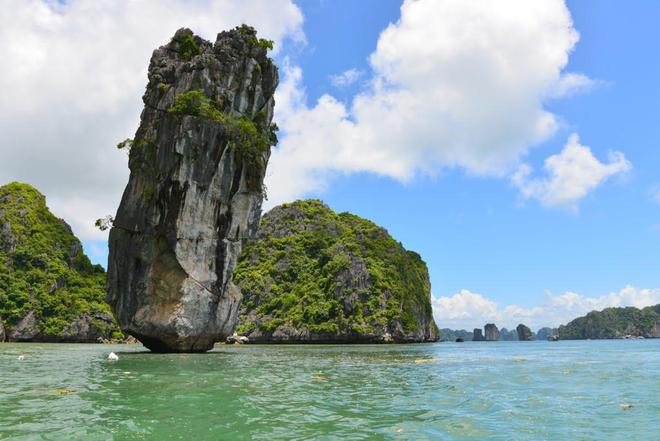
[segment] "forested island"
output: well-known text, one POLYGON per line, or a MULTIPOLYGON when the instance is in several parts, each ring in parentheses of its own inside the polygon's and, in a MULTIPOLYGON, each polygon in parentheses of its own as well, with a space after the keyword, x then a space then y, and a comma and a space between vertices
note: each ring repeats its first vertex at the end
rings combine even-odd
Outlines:
POLYGON ((120 338, 122 335, 105 300, 106 273, 102 266, 92 264, 84 252, 81 244, 65 221, 54 216, 47 207, 45 198, 38 190, 27 184, 14 182, 0 187, 0 341, 7 339, 13 341, 82 342, 95 342, 99 339, 120 338))
POLYGON ((349 213, 336 213, 319 200, 304 200, 276 207, 264 216, 256 239, 249 244, 240 259, 233 279, 243 293, 238 332, 257 342, 414 342, 435 341, 440 337, 432 315, 429 274, 426 265, 417 253, 406 250, 383 229, 372 222, 349 213))
POLYGON ((639 309, 634 307, 625 307, 607 308, 601 311, 593 311, 582 317, 576 318, 567 324, 559 327, 559 339, 609 339, 639 337, 648 338, 660 338, 660 304, 639 309))

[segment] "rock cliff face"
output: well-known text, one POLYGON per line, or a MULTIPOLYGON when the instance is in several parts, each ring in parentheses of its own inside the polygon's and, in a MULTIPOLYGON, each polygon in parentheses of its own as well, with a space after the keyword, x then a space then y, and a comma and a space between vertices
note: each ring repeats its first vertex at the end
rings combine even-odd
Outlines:
POLYGON ((271 146, 276 142, 275 126, 271 124, 274 105, 273 95, 278 82, 277 69, 266 54, 273 42, 258 39, 253 28, 243 26, 219 34, 214 44, 199 38, 186 29, 179 30, 168 44, 154 51, 149 68, 149 81, 143 100, 145 105, 135 138, 121 143, 118 147, 130 148, 129 165, 131 173, 109 237, 108 299, 123 331, 135 337, 151 350, 163 352, 205 351, 234 331, 241 294, 232 281, 232 273, 244 241, 256 233, 260 219, 264 176, 271 146))
POLYGON ((486 324, 484 328, 485 334, 485 340, 488 341, 499 341, 500 339, 500 332, 495 324, 489 323, 491 324, 486 324))
POLYGON ((516 328, 517 333, 519 342, 520 341, 529 341, 534 340, 534 335, 530 329, 530 328, 523 324, 519 324, 516 328))
POLYGON ((474 328, 473 333, 473 337, 472 341, 485 341, 485 338, 483 334, 482 329, 478 328, 474 328))
POLYGON ((383 229, 369 221, 347 213, 337 214, 318 200, 306 200, 276 207, 264 216, 257 240, 251 242, 242 255, 234 277, 244 295, 238 332, 248 336, 251 342, 301 343, 310 342, 422 342, 439 340, 439 333, 432 316, 430 285, 427 267, 418 254, 406 250, 383 229))
POLYGON ((106 273, 100 265, 92 265, 83 252, 81 244, 64 221, 54 216, 47 207, 45 197, 34 188, 26 184, 10 183, 0 188, 0 340, 39 342, 95 342, 97 338, 121 337, 118 327, 110 314, 110 307, 104 302, 106 273))
POLYGON ((577 318, 565 325, 560 326, 558 331, 559 339, 606 339, 623 338, 629 336, 633 337, 660 338, 660 304, 640 309, 634 307, 616 308, 607 308, 601 311, 593 311, 582 317, 577 318))

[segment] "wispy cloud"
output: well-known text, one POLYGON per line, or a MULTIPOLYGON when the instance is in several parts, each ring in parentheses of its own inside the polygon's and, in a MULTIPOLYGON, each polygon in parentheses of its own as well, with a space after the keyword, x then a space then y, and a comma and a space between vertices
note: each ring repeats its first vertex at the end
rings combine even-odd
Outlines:
POLYGON ((660 204, 660 185, 655 185, 650 188, 649 193, 650 196, 653 201, 660 204))
POLYGON ((353 68, 345 71, 339 74, 330 76, 330 80, 332 85, 338 88, 344 88, 353 85, 357 81, 364 75, 364 71, 353 68))
POLYGON ((553 86, 549 92, 549 97, 554 98, 560 98, 569 97, 581 93, 586 93, 598 86, 606 84, 606 82, 599 80, 594 80, 583 74, 575 73, 567 73, 562 75, 557 83, 553 86))

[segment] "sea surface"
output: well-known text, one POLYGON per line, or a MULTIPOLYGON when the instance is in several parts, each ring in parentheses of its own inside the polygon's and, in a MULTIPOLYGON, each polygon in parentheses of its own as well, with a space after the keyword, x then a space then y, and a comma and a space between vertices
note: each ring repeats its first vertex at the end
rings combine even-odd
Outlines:
POLYGON ((151 354, 139 345, 29 344, 0 344, 0 439, 21 440, 300 440, 305 439, 368 440, 660 440, 660 340, 608 341, 469 342, 410 345, 222 346, 207 354, 151 354), (106 360, 110 350, 119 354, 116 362, 106 360))

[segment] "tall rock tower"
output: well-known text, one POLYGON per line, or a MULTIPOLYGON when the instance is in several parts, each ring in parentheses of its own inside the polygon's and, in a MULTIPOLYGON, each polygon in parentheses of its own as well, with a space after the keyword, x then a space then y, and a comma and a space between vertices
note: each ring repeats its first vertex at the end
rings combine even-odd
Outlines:
POLYGON ((275 125, 271 124, 274 106, 273 94, 278 83, 277 69, 266 53, 273 43, 257 38, 254 28, 243 26, 219 34, 214 44, 197 37, 189 29, 179 29, 169 43, 154 51, 150 63, 141 122, 134 138, 119 145, 130 149, 129 166, 131 173, 109 237, 108 299, 123 331, 137 338, 153 352, 203 352, 232 332, 236 324, 241 293, 232 281, 232 273, 244 242, 255 235, 260 219, 264 177, 271 146, 276 143, 275 125))
POLYGON ((485 325, 484 329, 485 339, 487 341, 499 341, 500 339, 500 332, 495 324, 491 323, 485 325))

